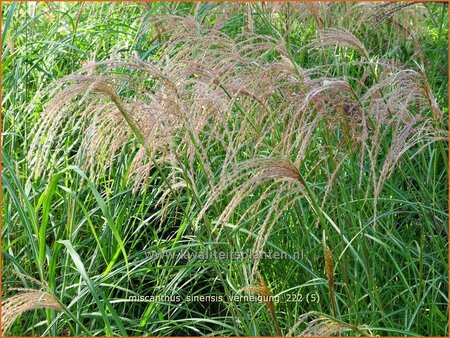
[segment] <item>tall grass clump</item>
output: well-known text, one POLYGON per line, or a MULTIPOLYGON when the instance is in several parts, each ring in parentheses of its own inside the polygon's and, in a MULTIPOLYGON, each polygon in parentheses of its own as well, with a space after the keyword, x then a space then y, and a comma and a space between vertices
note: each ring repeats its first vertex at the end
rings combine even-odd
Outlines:
POLYGON ((123 3, 3 3, 3 96, 3 181, 2 244, 4 304, 2 314, 5 335, 157 335, 321 336, 338 335, 448 335, 448 287, 448 154, 447 3, 330 3, 326 2, 178 3, 123 3), (45 286, 38 290, 30 286, 30 281, 45 286))

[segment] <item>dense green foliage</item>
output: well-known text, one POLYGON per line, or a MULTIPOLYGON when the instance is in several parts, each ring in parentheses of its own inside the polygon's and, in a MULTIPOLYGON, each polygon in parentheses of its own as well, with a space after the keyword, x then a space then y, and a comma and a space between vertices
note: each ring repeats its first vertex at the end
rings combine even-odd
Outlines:
MULTIPOLYGON (((448 145, 445 137, 448 126, 448 19, 446 3, 430 3, 398 8, 367 3, 276 4, 198 3, 2 3, 2 186, 2 297, 9 298, 21 287, 47 290, 64 310, 37 309, 22 313, 7 332, 12 335, 184 335, 286 335, 304 314, 312 311, 329 316, 336 327, 327 333, 390 335, 448 336, 448 145), (267 258, 220 259, 220 253, 271 253, 267 258), (268 293, 282 300, 273 304, 232 297, 268 293), (156 300, 134 301, 135 296, 159 296, 156 300), (216 300, 192 299, 193 295, 222 297, 216 300), (332 259, 333 280, 328 272, 332 259)), ((304 320, 292 334, 299 335, 306 328, 318 334, 321 329, 304 320)))

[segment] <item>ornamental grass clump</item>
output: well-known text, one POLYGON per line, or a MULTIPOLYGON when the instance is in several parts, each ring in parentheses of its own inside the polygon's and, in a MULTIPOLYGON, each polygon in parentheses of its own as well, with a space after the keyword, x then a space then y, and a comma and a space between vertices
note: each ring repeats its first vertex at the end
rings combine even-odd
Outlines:
MULTIPOLYGON (((194 183, 200 175, 206 179, 207 190, 195 199, 199 209, 194 229, 201 223, 210 224, 209 218, 216 218, 210 233, 219 241, 224 226, 237 214, 237 225, 247 218, 255 219, 256 235, 253 251, 259 253, 282 215, 305 197, 324 227, 327 223, 322 211, 341 170, 353 162, 360 164, 353 177, 358 186, 373 194, 373 218, 377 219, 377 204, 385 183, 404 154, 415 145, 434 142, 437 135, 443 135, 441 110, 437 105, 424 71, 405 69, 373 57, 362 41, 354 33, 342 28, 321 27, 302 49, 317 55, 330 48, 351 48, 358 52, 354 63, 342 62, 339 67, 358 67, 362 72, 360 78, 330 76, 328 69, 319 65, 305 70, 293 57, 289 46, 281 36, 260 35, 252 30, 254 23, 249 19, 245 33, 232 37, 195 16, 154 16, 140 28, 141 38, 154 31, 160 41, 159 56, 142 59, 132 56, 90 63, 76 73, 58 81, 51 91, 52 96, 32 134, 34 138, 27 155, 35 176, 51 172, 62 165, 68 155, 75 153, 75 161, 97 181, 105 170, 111 171, 119 156, 125 151, 130 159, 125 178, 131 182, 135 193, 145 189, 155 170, 164 176, 164 184, 158 191, 162 216, 169 208, 160 202, 170 203, 170 197, 179 201, 182 187, 199 194, 194 183), (323 148, 314 161, 318 164, 331 163, 325 194, 317 195, 304 178, 320 168, 310 166, 310 158, 317 146, 323 148), (230 197, 217 216, 207 215, 211 206, 218 212, 218 202, 225 194, 230 197), (263 213, 259 211, 269 199, 278 209, 263 213), (211 149, 225 156, 211 158, 211 149), (249 206, 243 202, 248 196, 253 200, 249 206), (238 211, 244 204, 247 211, 238 211), (356 79, 358 89, 351 85, 356 79), (65 146, 70 138, 71 147, 65 146)), ((320 6, 308 5, 315 21, 319 23, 320 6)), ((274 5, 273 12, 298 9, 274 5)), ((259 262, 254 261, 253 274, 257 271, 259 262)))
MULTIPOLYGON (((51 294, 72 300, 64 317, 46 310, 48 328, 28 314, 21 316, 32 333, 55 335, 67 331, 72 335, 200 335, 233 336, 254 335, 324 335, 355 334, 443 335, 446 331, 446 239, 448 178, 446 46, 447 8, 438 3, 330 3, 326 2, 194 3, 149 3, 79 4, 67 3, 5 4, 4 89, 4 206, 3 211, 4 283, 11 283, 12 271, 26 271, 50 282, 52 291, 27 290, 5 302, 8 326, 21 312, 41 306, 59 310, 51 294), (271 295, 259 272, 271 281, 270 289, 298 301, 265 304, 265 308, 226 300, 239 291, 271 295), (133 301, 149 295, 177 295, 177 303, 133 301), (238 259, 208 259, 221 252, 251 253, 238 259), (218 301, 188 301, 190 296, 214 295, 218 301), (36 26, 49 34, 45 39, 33 31, 36 26)), ((20 332, 18 320, 11 331, 20 332)))

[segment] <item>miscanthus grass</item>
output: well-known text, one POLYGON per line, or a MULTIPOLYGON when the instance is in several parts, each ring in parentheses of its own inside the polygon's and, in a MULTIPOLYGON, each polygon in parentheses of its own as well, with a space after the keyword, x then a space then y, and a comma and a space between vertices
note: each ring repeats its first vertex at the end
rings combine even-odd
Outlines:
POLYGON ((240 335, 317 336, 326 335, 420 335, 443 336, 448 334, 448 261, 448 154, 447 3, 261 3, 60 3, 2 3, 2 160, 3 164, 2 249, 2 335, 147 335, 240 335), (263 302, 239 301, 239 296, 252 294, 266 297, 263 302), (219 258, 230 252, 247 253, 238 259, 219 258))

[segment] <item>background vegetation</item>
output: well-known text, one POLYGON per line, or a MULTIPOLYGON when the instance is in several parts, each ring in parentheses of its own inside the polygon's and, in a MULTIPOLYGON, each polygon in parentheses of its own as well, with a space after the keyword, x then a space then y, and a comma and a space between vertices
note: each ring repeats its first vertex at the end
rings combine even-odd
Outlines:
POLYGON ((366 3, 109 3, 53 2, 2 3, 2 201, 2 310, 3 333, 14 335, 326 335, 448 335, 448 155, 447 132, 448 124, 448 28, 447 3, 366 3), (280 260, 250 257, 234 260, 208 259, 199 255, 222 252, 277 253, 291 257, 280 260), (191 301, 188 296, 229 296, 244 295, 278 295, 282 301, 191 301), (176 301, 131 301, 130 296, 178 297, 176 301), (177 254, 198 254, 190 259, 177 254))

